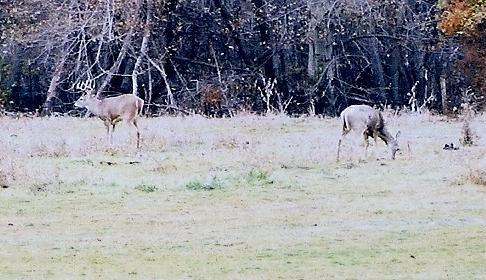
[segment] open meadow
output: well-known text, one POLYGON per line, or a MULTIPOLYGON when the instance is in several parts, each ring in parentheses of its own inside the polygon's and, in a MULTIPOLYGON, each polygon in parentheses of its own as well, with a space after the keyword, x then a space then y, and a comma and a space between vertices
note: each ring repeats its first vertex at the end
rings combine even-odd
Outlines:
POLYGON ((471 123, 475 143, 471 146, 461 146, 463 120, 427 115, 386 116, 390 132, 402 131, 399 141, 401 150, 394 161, 390 160, 384 142, 372 142, 366 158, 361 136, 350 134, 343 144, 340 162, 336 162, 336 146, 341 133, 341 122, 336 118, 292 118, 284 116, 239 116, 229 119, 207 119, 199 116, 147 118, 140 119, 142 138, 141 151, 137 151, 125 124, 117 127, 114 146, 107 145, 104 125, 96 118, 85 119, 68 117, 0 119, 0 279, 360 279, 486 279, 486 115, 475 116, 471 123), (453 142, 459 150, 443 150, 444 145, 453 142))

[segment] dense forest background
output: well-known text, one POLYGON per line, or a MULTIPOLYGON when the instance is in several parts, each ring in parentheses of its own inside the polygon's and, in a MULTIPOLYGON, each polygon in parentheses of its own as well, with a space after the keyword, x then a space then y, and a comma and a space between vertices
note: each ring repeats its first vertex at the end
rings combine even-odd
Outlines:
POLYGON ((0 109, 10 111, 53 112, 72 113, 74 101, 83 93, 74 85, 87 80, 95 80, 95 93, 101 97, 133 92, 146 101, 146 112, 151 114, 193 112, 214 116, 230 116, 242 111, 263 113, 282 112, 289 114, 318 114, 335 115, 350 104, 372 104, 416 111, 431 110, 447 114, 458 112, 467 104, 476 110, 485 110, 486 80, 486 0, 417 1, 403 0, 131 0, 0 0, 0 109))

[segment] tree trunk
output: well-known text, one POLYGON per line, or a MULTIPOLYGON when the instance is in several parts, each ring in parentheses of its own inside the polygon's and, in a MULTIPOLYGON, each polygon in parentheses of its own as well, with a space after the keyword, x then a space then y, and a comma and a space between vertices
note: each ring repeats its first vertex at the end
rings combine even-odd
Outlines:
POLYGON ((47 96, 45 102, 43 106, 45 115, 46 114, 50 114, 52 111, 54 100, 57 96, 57 88, 63 72, 65 63, 67 58, 67 54, 64 54, 56 63, 49 87, 47 92, 47 96))
POLYGON ((445 75, 441 75, 440 78, 440 87, 442 104, 442 108, 443 114, 449 114, 450 112, 448 104, 448 100, 446 84, 446 79, 445 75))
POLYGON ((255 6, 255 14, 257 25, 260 35, 260 42, 265 50, 262 56, 257 60, 263 63, 264 67, 265 76, 271 79, 275 79, 276 78, 274 66, 272 57, 275 53, 275 45, 272 39, 271 33, 271 29, 267 22, 270 22, 266 16, 264 11, 266 3, 262 0, 250 0, 255 6))
MULTIPOLYGON (((177 31, 178 22, 179 18, 177 14, 177 7, 180 1, 178 0, 168 0, 164 2, 164 13, 166 17, 167 24, 164 30, 165 50, 167 50, 166 55, 170 58, 174 57, 177 52, 174 46, 178 44, 179 35, 177 31)), ((173 67, 170 63, 167 63, 163 66, 165 67, 164 72, 168 77, 169 80, 172 80, 176 78, 176 72, 173 67)))
POLYGON ((148 95, 146 96, 147 106, 145 113, 147 116, 149 112, 150 114, 150 106, 152 101, 153 87, 152 75, 151 68, 150 64, 147 65, 148 69, 148 95))
POLYGON ((384 77, 384 70, 382 65, 382 61, 379 53, 378 46, 377 46, 379 42, 377 38, 373 38, 369 40, 369 50, 371 58, 372 61, 371 66, 373 70, 374 78, 376 85, 379 89, 380 101, 383 102, 386 98, 386 92, 384 92, 384 91, 386 87, 384 77))
POLYGON ((225 25, 228 30, 230 37, 236 45, 239 56, 243 61, 246 65, 251 65, 251 62, 246 53, 244 48, 243 43, 239 35, 234 29, 234 19, 231 13, 223 3, 222 0, 214 0, 214 5, 219 9, 221 16, 224 21, 225 25))
POLYGON ((144 33, 141 44, 139 56, 138 56, 133 69, 132 76, 132 92, 134 95, 138 95, 138 72, 142 63, 142 59, 144 55, 147 51, 148 43, 150 37, 151 27, 152 0, 148 0, 146 1, 147 9, 146 16, 146 20, 144 28, 144 33))
POLYGON ((399 93, 400 85, 400 71, 399 67, 400 61, 400 54, 397 46, 396 45, 392 52, 391 57, 391 63, 390 61, 391 67, 391 99, 387 97, 387 103, 391 103, 388 101, 392 101, 392 103, 397 103, 400 99, 399 93))
POLYGON ((437 56, 433 55, 429 55, 427 59, 426 58, 426 63, 428 70, 428 74, 429 78, 428 80, 430 96, 432 96, 431 105, 430 107, 434 107, 436 108, 440 106, 438 103, 440 95, 439 90, 440 92, 440 87, 439 83, 440 77, 440 71, 438 65, 437 56))
POLYGON ((323 54, 325 68, 324 68, 326 72, 322 74, 327 78, 327 83, 326 90, 324 94, 327 98, 329 100, 335 99, 335 80, 337 68, 337 61, 334 57, 334 53, 333 46, 334 41, 333 36, 329 33, 326 37, 325 41, 323 42, 323 46, 320 46, 321 50, 318 52, 323 54))
POLYGON ((308 45, 308 54, 307 71, 307 75, 310 80, 315 80, 316 76, 316 67, 315 50, 315 46, 314 42, 309 42, 308 45))
POLYGON ((317 33, 316 27, 317 25, 317 16, 316 14, 320 12, 319 9, 314 9, 310 0, 307 0, 307 8, 309 11, 309 20, 308 18, 309 26, 307 36, 309 41, 308 44, 308 49, 307 72, 307 76, 311 81, 315 81, 317 73, 316 51, 317 33))

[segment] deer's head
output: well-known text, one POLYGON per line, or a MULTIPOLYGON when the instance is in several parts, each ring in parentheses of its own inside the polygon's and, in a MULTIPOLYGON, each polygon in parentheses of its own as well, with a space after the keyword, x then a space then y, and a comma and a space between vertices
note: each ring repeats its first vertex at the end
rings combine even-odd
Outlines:
POLYGON ((90 105, 92 101, 97 99, 95 94, 94 93, 94 87, 95 81, 93 80, 87 80, 89 81, 84 81, 79 83, 76 85, 76 89, 84 92, 84 93, 74 104, 74 106, 82 108, 88 108, 90 105))

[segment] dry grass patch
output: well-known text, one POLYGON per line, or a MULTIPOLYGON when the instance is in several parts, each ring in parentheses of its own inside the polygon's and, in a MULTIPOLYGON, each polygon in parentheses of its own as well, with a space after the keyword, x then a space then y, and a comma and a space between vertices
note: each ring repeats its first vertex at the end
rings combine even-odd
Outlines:
POLYGON ((484 158, 482 161, 478 161, 478 162, 467 169, 465 176, 466 181, 479 185, 486 186, 486 161, 484 158))
POLYGON ((373 143, 366 158, 363 154, 362 137, 351 138, 343 146, 343 162, 336 163, 336 149, 341 130, 339 121, 334 118, 292 118, 284 116, 240 116, 230 119, 207 119, 195 116, 141 119, 142 143, 141 152, 137 151, 124 126, 117 127, 114 147, 107 145, 104 125, 97 119, 66 118, 0 119, 0 184, 7 184, 9 188, 0 188, 0 277, 8 279, 37 278, 72 279, 100 278, 179 279, 296 279, 363 278, 376 279, 445 278, 464 279, 485 278, 486 191, 472 179, 463 179, 468 170, 482 171, 486 145, 485 117, 476 115, 469 124, 476 134, 475 145, 465 147, 458 144, 462 131, 462 121, 440 118, 428 114, 395 116, 391 114, 386 117, 390 131, 402 130, 400 141, 403 151, 394 162, 386 159, 387 150, 383 143, 373 143), (453 142, 459 146, 459 150, 442 150, 443 144, 453 142))

